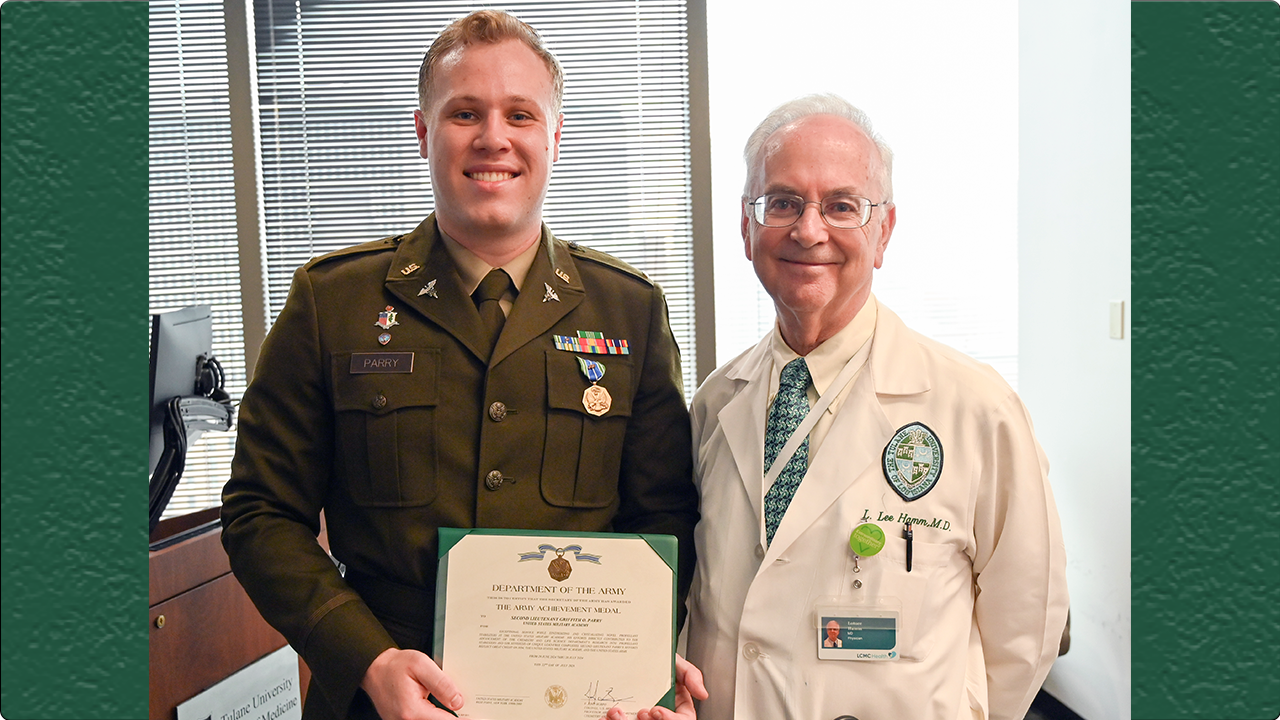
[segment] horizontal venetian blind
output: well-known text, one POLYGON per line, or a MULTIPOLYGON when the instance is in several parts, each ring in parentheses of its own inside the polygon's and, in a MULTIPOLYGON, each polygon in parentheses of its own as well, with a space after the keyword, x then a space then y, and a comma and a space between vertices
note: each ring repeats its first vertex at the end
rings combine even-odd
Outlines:
MULTIPOLYGON (((262 138, 269 315, 273 320, 284 303, 293 269, 319 254, 414 228, 433 208, 428 164, 419 157, 412 123, 418 68, 426 48, 445 25, 479 6, 454 2, 254 0, 262 138)), ((683 354, 686 394, 694 387, 694 334, 686 9, 683 0, 576 1, 572 2, 511 2, 502 7, 535 26, 566 69, 565 129, 543 214, 556 236, 613 254, 639 268, 662 285, 668 298, 672 327, 683 354)))
MULTIPOLYGON (((155 0, 149 3, 150 178, 149 183, 149 304, 151 313, 166 312, 197 304, 209 304, 213 311, 214 352, 227 374, 227 391, 237 405, 246 383, 232 167, 225 31, 222 0, 155 0)), ((235 431, 226 433, 207 433, 189 448, 184 473, 163 517, 180 515, 219 504, 222 486, 228 478, 235 431)))

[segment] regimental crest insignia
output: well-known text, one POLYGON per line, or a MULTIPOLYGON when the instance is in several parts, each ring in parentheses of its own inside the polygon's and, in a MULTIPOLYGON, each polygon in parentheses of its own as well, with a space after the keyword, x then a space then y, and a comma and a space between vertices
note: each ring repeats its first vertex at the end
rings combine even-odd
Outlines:
POLYGON ((887 481, 904 500, 913 501, 925 495, 936 485, 941 473, 943 464, 943 448, 936 434, 922 423, 913 422, 897 430, 883 451, 882 468, 887 481))
POLYGON ((392 306, 388 305, 384 311, 379 313, 379 317, 375 325, 385 330, 400 323, 396 320, 397 313, 392 306))

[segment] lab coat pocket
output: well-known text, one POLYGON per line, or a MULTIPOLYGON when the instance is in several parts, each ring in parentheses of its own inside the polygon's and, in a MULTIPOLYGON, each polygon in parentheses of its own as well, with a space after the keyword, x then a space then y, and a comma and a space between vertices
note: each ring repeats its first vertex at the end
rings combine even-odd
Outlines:
POLYGON ((890 537, 881 554, 884 575, 879 588, 880 597, 896 597, 902 602, 902 615, 899 636, 899 648, 903 661, 921 661, 928 657, 935 640, 934 625, 937 615, 932 599, 939 594, 937 575, 941 573, 955 551, 951 545, 913 541, 913 558, 911 572, 906 571, 906 540, 900 537, 890 537))
POLYGON ((412 353, 412 372, 351 373, 351 353, 334 353, 332 357, 333 402, 335 414, 335 463, 355 504, 368 507, 410 507, 430 504, 437 496, 436 408, 438 401, 438 377, 440 354, 438 349, 414 349, 412 353))
MULTIPOLYGON (((604 508, 617 501, 617 484, 624 441, 632 405, 632 368, 630 359, 622 356, 604 355, 593 358, 605 366, 605 374, 596 384, 608 392, 607 408, 599 415, 589 412, 583 395, 592 384, 584 375, 575 354, 553 350, 546 352, 547 424, 541 481, 542 496, 547 503, 559 507, 604 508)), ((597 401, 596 410, 602 409, 597 401)))

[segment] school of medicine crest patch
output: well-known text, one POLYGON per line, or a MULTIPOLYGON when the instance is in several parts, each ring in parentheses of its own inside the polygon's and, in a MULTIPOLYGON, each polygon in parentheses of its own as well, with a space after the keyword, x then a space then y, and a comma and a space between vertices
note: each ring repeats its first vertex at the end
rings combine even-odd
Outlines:
POLYGON ((937 484, 944 460, 942 446, 936 434, 922 423, 914 422, 900 428, 885 447, 882 458, 882 467, 887 481, 904 500, 913 501, 925 495, 937 484))

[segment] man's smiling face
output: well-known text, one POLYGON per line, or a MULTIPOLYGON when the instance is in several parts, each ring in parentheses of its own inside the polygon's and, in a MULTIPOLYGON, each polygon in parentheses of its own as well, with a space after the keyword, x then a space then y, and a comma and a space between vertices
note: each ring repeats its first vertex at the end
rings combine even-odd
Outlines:
POLYGON ((464 243, 481 243, 534 234, 540 231, 542 203, 548 187, 552 163, 557 159, 562 119, 555 109, 551 74, 541 58, 519 40, 507 40, 499 43, 464 45, 442 59, 427 110, 414 112, 421 155, 429 161, 435 198, 437 222, 446 233, 464 243))
MULTIPOLYGON (((772 228, 757 224, 744 197, 742 223, 745 252, 780 315, 815 317, 821 326, 837 330, 848 324, 870 294, 873 269, 881 266, 894 221, 892 208, 875 207, 868 224, 856 229, 839 229, 825 223, 816 204, 807 204, 799 218, 790 227, 772 228)), ((804 201, 819 201, 837 194, 857 195, 882 202, 878 152, 873 142, 850 121, 831 115, 812 115, 780 128, 766 141, 760 167, 749 170, 756 173, 752 194, 785 193, 801 197, 804 201)))

